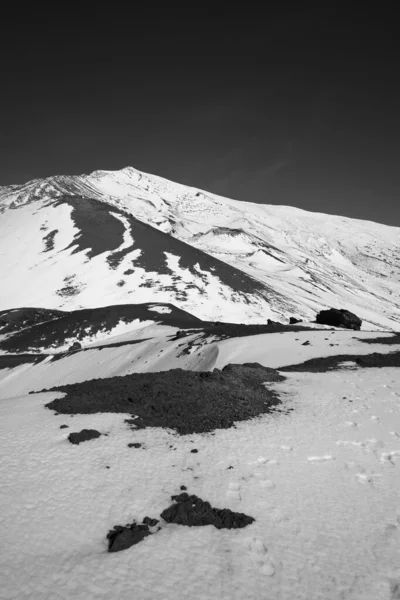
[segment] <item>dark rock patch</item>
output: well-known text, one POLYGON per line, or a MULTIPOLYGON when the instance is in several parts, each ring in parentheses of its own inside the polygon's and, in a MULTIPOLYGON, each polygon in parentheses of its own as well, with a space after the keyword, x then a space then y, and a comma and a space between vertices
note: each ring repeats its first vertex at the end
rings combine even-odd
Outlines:
POLYGON ((300 319, 298 319, 294 317, 290 317, 289 323, 290 325, 294 325, 298 323, 300 323, 303 321, 300 319))
POLYGON ((217 509, 212 507, 209 502, 206 502, 194 495, 189 495, 185 493, 170 497, 175 503, 161 513, 161 518, 167 522, 189 526, 201 526, 212 525, 218 529, 231 529, 242 528, 252 523, 255 519, 243 513, 237 513, 227 509, 217 509))
POLYGON ((128 446, 130 448, 141 448, 142 446, 142 444, 137 442, 135 443, 129 443, 128 446))
POLYGON ((189 452, 194 453, 198 453, 198 450, 197 449, 193 449, 189 452))
POLYGON ((328 310, 323 310, 318 313, 316 317, 316 323, 356 330, 361 330, 362 320, 353 313, 344 309, 335 309, 333 308, 328 310))
POLYGON ((81 343, 76 341, 68 348, 68 352, 75 352, 83 349, 81 343))
POLYGON ((285 372, 327 372, 342 369, 340 363, 351 361, 361 368, 373 368, 396 367, 400 367, 400 351, 385 354, 377 353, 372 353, 364 356, 354 355, 339 355, 328 357, 315 358, 298 364, 281 367, 278 371, 285 372))
POLYGON ((46 405, 49 409, 65 414, 88 414, 100 412, 128 413, 136 417, 130 423, 135 430, 151 427, 161 427, 175 430, 181 435, 210 432, 216 429, 233 427, 235 423, 277 410, 280 400, 277 394, 264 386, 264 382, 278 382, 285 378, 276 371, 257 364, 246 365, 228 365, 221 371, 215 368, 213 372, 197 372, 180 369, 153 373, 135 373, 125 376, 92 380, 52 388, 44 391, 58 391, 66 394, 61 398, 55 399, 46 405))
POLYGON ((22 364, 26 364, 30 363, 35 364, 40 362, 46 359, 48 355, 26 354, 16 354, 18 355, 10 354, 0 355, 0 369, 11 369, 16 367, 22 364))
POLYGON ((74 432, 69 434, 68 438, 71 444, 79 444, 83 442, 95 439, 101 436, 101 433, 96 430, 90 429, 84 429, 79 432, 74 432))
POLYGON ((125 230, 124 224, 116 217, 112 213, 120 213, 120 211, 111 207, 107 204, 91 198, 80 196, 66 194, 57 198, 53 205, 67 204, 72 207, 71 218, 79 231, 69 246, 74 248, 72 253, 76 253, 82 251, 87 251, 88 258, 92 258, 105 252, 117 250, 123 243, 123 237, 125 230))
POLYGON ((64 424, 60 426, 60 429, 68 428, 69 426, 65 424, 64 424))
MULTIPOLYGON (((0 342, 0 347, 8 352, 25 352, 31 349, 38 349, 65 344, 65 339, 72 338, 78 341, 101 332, 109 332, 122 321, 128 324, 137 319, 183 328, 196 327, 201 327, 203 322, 189 313, 170 304, 154 303, 116 305, 91 309, 82 309, 69 312, 53 311, 46 311, 42 309, 24 309, 31 311, 44 311, 42 316, 34 314, 27 316, 30 327, 16 332, 13 336, 0 342), (160 313, 150 309, 158 306, 168 308, 170 312, 160 313), (49 318, 48 313, 57 315, 54 319, 49 318), (42 322, 35 322, 35 318, 44 320, 42 322)), ((2 331, 3 334, 8 330, 7 326, 10 320, 18 320, 11 311, 4 311, 9 314, 0 313, 0 328, 3 321, 7 328, 2 331)))
POLYGON ((303 343, 301 344, 304 346, 311 345, 310 341, 308 340, 303 343))
POLYGON ((56 319, 66 314, 65 312, 58 310, 52 310, 40 308, 25 307, 16 309, 4 310, 0 311, 0 332, 4 334, 18 331, 28 327, 56 319))
MULTIPOLYGON (((124 526, 117 525, 107 534, 108 544, 108 552, 116 552, 124 550, 140 542, 148 536, 155 532, 149 530, 158 524, 159 520, 145 517, 142 523, 139 524, 134 521, 132 524, 124 526)), ((157 531, 161 528, 159 527, 157 531)))
MULTIPOLYGON (((243 528, 253 523, 255 519, 243 513, 234 512, 228 509, 217 509, 212 507, 209 502, 206 502, 194 495, 189 495, 185 492, 170 498, 175 502, 159 515, 165 522, 183 525, 191 527, 212 525, 218 529, 232 529, 243 528)), ((118 525, 108 532, 106 537, 108 541, 108 552, 116 552, 121 551, 141 542, 150 535, 158 532, 161 528, 159 520, 145 517, 141 523, 134 522, 123 526, 118 525)), ((180 490, 187 490, 186 486, 182 485, 180 490)))
POLYGON ((376 344, 395 345, 399 345, 400 343, 400 333, 395 333, 395 334, 389 337, 381 338, 367 338, 369 339, 355 338, 359 341, 369 344, 376 344))
POLYGON ((42 252, 48 252, 54 249, 54 241, 55 237, 58 232, 58 230, 56 229, 51 231, 45 236, 44 236, 43 240, 45 244, 45 248, 42 252))

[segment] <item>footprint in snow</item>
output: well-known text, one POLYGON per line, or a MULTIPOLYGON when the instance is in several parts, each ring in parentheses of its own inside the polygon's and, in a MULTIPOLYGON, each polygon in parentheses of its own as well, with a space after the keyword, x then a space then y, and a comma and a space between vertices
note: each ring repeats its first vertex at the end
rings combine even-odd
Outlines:
POLYGON ((230 484, 229 482, 228 490, 226 494, 228 498, 232 500, 239 501, 241 500, 241 496, 240 491, 241 486, 239 482, 231 482, 230 484))
POLYGON ((327 455, 317 456, 312 456, 308 457, 308 461, 311 462, 322 462, 334 460, 334 457, 330 454, 325 454, 327 455))
POLYGON ((378 564, 381 564, 384 569, 386 570, 388 575, 392 574, 399 575, 400 553, 400 531, 398 526, 390 522, 383 530, 372 547, 372 551, 378 564))
POLYGON ((276 572, 276 568, 273 560, 268 553, 268 548, 264 543, 262 539, 255 537, 251 538, 248 538, 246 542, 246 546, 253 561, 263 574, 269 577, 273 576, 276 572))

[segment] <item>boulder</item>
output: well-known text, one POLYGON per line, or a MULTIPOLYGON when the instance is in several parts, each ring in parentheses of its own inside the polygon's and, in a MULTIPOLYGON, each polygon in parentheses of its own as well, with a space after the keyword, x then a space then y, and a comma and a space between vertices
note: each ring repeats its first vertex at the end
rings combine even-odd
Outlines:
POLYGON ((71 352, 78 351, 82 349, 82 345, 78 342, 76 341, 69 347, 68 351, 71 352))
POLYGON ((294 317, 290 317, 289 323, 290 325, 294 325, 298 323, 300 323, 303 321, 300 319, 298 319, 294 317))
POLYGON ((321 324, 337 327, 341 327, 356 330, 361 330, 362 320, 353 313, 344 309, 332 309, 327 310, 323 310, 318 313, 316 317, 316 323, 321 324))
POLYGON ((79 432, 74 432, 69 434, 68 439, 71 444, 75 444, 77 445, 83 442, 95 439, 101 436, 101 433, 96 430, 90 429, 84 429, 79 432))
POLYGON ((186 331, 182 330, 178 330, 176 334, 174 340, 179 339, 187 336, 189 334, 186 331))

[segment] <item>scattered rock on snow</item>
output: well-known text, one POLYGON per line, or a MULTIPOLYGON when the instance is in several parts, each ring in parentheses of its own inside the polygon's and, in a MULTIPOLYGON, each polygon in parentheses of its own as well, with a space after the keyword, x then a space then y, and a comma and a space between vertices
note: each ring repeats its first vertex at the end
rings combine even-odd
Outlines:
POLYGON ((68 437, 69 441, 73 444, 80 444, 81 442, 88 441, 92 439, 95 439, 101 436, 101 433, 96 430, 90 429, 84 429, 79 432, 75 432, 71 433, 68 437))
POLYGON ((212 508, 209 502, 205 502, 196 496, 183 493, 170 498, 176 502, 161 513, 161 518, 167 522, 190 526, 199 526, 212 525, 218 529, 231 529, 242 528, 252 523, 255 519, 243 513, 236 513, 228 509, 220 509, 212 508))
POLYGON ((316 323, 356 330, 361 330, 362 320, 353 313, 344 309, 335 309, 333 308, 328 310, 323 310, 318 313, 316 317, 316 323))
POLYGON ((138 524, 134 521, 132 524, 124 526, 116 526, 107 534, 108 544, 108 552, 116 552, 124 550, 140 542, 146 537, 159 530, 160 526, 155 532, 149 529, 155 527, 159 522, 157 519, 152 519, 148 517, 144 517, 142 524, 138 524))

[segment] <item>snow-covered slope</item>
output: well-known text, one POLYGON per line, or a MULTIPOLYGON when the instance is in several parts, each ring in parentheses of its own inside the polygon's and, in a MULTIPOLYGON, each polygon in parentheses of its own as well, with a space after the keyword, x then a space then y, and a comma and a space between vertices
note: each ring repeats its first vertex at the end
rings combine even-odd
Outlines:
MULTIPOLYGON (((372 333, 322 330, 288 332, 204 343, 196 332, 183 339, 173 339, 171 326, 148 324, 142 331, 115 337, 126 344, 93 345, 52 362, 50 357, 36 365, 25 364, 0 371, 0 521, 2 536, 0 547, 1 590, 4 597, 31 600, 56 597, 65 600, 101 600, 107 598, 151 600, 205 600, 294 600, 396 600, 400 586, 399 465, 400 447, 400 378, 397 368, 358 368, 352 363, 331 372, 284 373, 286 381, 261 384, 281 397, 279 410, 206 433, 182 435, 163 427, 134 428, 134 414, 111 410, 84 415, 67 407, 60 413, 45 406, 65 393, 56 391, 31 394, 27 392, 95 378, 180 367, 205 370, 234 361, 241 364, 250 360, 269 366, 282 366, 329 354, 387 353, 400 347, 387 345, 388 334, 379 333, 372 344, 363 343, 372 333), (160 514, 183 489, 219 507, 251 516, 255 520, 245 528, 227 530, 159 521, 162 529, 122 552, 108 555, 106 533, 116 525, 142 521, 146 515, 160 520, 160 514), (78 446, 68 443, 69 433, 94 428, 102 435, 78 446)), ((134 395, 124 377, 117 377, 121 397, 134 395)), ((180 371, 173 374, 179 389, 180 371)))
POLYGON ((9 208, 0 215, 0 275, 2 286, 0 297, 0 308, 7 309, 29 305, 51 309, 89 308, 116 304, 152 302, 171 303, 188 311, 201 318, 220 320, 228 315, 233 320, 254 319, 263 320, 274 317, 273 306, 286 303, 268 285, 233 267, 137 219, 127 212, 104 202, 84 196, 62 195, 24 203, 16 208, 9 208))
POLYGON ((292 207, 261 205, 227 199, 141 172, 129 167, 116 172, 102 171, 80 176, 58 176, 0 189, 1 231, 0 252, 3 287, 0 308, 25 305, 24 295, 32 296, 28 304, 59 308, 72 308, 132 301, 154 301, 171 302, 203 318, 255 321, 284 318, 290 315, 311 319, 318 310, 329 307, 346 308, 358 314, 367 325, 398 329, 400 321, 400 261, 399 257, 400 229, 375 223, 303 211, 292 207), (233 267, 237 270, 223 277, 221 263, 206 262, 203 254, 191 254, 189 245, 233 267), (238 270, 256 279, 243 279, 238 286, 231 279, 238 278, 238 270), (158 249, 149 261, 149 247, 158 249), (97 229, 99 233, 96 242, 90 233, 97 229), (187 246, 179 245, 172 240, 180 240, 187 246), (143 223, 150 225, 154 229, 145 229, 143 223))

